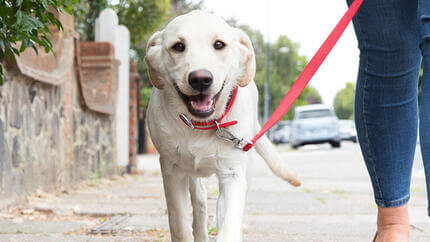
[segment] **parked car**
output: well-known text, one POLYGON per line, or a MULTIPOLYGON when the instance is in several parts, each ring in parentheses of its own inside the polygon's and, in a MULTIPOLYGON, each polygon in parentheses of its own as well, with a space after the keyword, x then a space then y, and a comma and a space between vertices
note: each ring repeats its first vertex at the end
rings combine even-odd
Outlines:
POLYGON ((280 121, 277 126, 276 125, 274 132, 273 130, 271 136, 273 143, 278 144, 284 144, 289 143, 290 135, 291 121, 280 121))
POLYGON ((342 140, 347 140, 351 141, 355 143, 357 142, 357 134, 354 121, 350 120, 339 120, 339 124, 340 134, 342 140))
POLYGON ((290 144, 292 148, 297 148, 304 145, 309 144, 330 143, 333 148, 337 148, 341 146, 341 142, 338 119, 331 108, 329 106, 321 104, 316 104, 312 105, 308 105, 296 107, 294 113, 294 118, 291 127, 290 144))

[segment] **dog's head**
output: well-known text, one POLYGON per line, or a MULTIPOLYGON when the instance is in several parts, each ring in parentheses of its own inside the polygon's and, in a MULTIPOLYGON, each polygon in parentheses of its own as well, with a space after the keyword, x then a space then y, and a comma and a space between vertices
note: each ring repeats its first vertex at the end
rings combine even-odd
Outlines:
POLYGON ((241 30, 230 26, 223 20, 213 15, 198 11, 193 11, 176 18, 169 23, 164 30, 155 33, 149 40, 145 60, 147 64, 150 78, 155 87, 176 96, 186 106, 186 110, 196 119, 209 119, 224 112, 226 104, 233 89, 236 85, 243 87, 253 80, 255 73, 255 58, 253 48, 249 37, 241 30))

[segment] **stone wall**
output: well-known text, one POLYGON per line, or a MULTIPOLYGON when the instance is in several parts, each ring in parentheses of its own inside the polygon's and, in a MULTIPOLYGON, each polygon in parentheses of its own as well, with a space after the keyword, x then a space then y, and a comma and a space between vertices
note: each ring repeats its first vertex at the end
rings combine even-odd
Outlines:
POLYGON ((4 84, 0 88, 0 209, 39 189, 46 190, 67 188, 84 179, 110 175, 118 172, 115 147, 115 116, 108 110, 115 110, 116 86, 116 72, 117 64, 114 60, 112 48, 109 43, 103 43, 102 54, 93 53, 86 59, 95 60, 89 64, 79 58, 84 55, 80 51, 78 37, 73 30, 73 19, 62 16, 64 32, 55 33, 53 39, 56 56, 49 54, 35 55, 30 49, 22 54, 15 63, 10 61, 5 64, 4 84), (95 76, 104 76, 104 80, 96 80, 95 76), (108 72, 110 75, 99 75, 100 72, 108 72), (99 59, 111 61, 101 63, 99 59))

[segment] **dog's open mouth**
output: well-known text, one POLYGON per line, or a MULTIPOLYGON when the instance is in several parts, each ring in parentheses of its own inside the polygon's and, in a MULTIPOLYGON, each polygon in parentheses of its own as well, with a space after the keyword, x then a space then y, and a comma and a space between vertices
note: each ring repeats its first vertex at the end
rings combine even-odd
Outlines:
POLYGON ((215 106, 218 99, 223 88, 216 94, 203 94, 203 93, 196 95, 188 96, 181 92, 177 86, 176 88, 177 92, 179 93, 182 99, 186 105, 189 112, 193 115, 200 118, 204 118, 208 117, 213 114, 215 110, 215 106))

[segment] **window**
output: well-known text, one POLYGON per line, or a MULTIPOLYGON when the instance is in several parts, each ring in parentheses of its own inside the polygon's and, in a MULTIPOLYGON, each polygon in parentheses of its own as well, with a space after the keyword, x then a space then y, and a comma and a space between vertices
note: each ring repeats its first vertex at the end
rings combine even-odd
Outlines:
POLYGON ((315 118, 332 117, 333 115, 331 111, 327 109, 328 110, 319 110, 305 111, 297 113, 297 115, 296 119, 302 119, 315 118))

